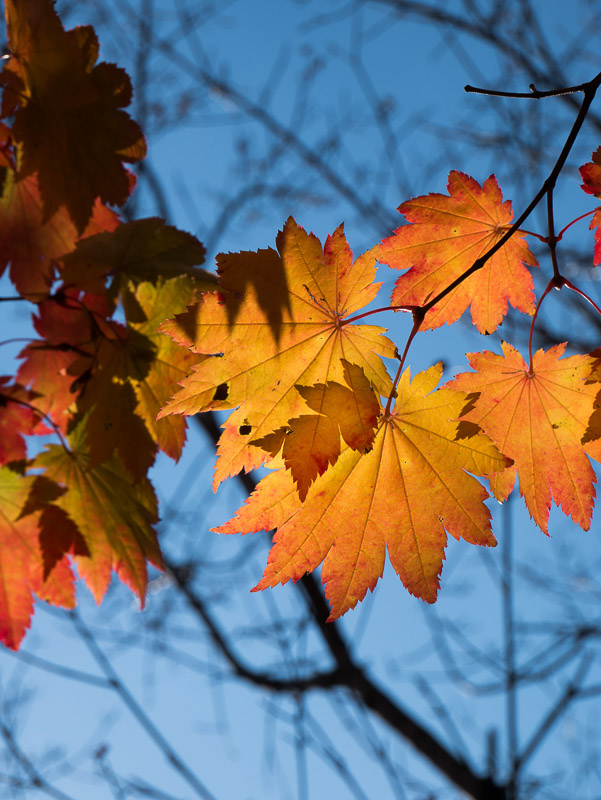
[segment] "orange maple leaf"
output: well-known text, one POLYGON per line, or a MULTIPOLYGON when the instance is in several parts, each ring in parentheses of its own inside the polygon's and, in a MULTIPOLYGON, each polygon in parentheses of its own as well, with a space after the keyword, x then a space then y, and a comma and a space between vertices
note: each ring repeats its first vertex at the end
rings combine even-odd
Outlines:
POLYGON ((503 452, 515 461, 515 465, 500 478, 498 487, 493 487, 498 498, 503 501, 513 488, 516 467, 519 474, 519 486, 531 516, 539 527, 546 533, 552 499, 585 530, 589 529, 595 498, 595 475, 587 455, 601 461, 601 429, 591 437, 591 419, 595 420, 596 401, 600 385, 590 377, 593 363, 590 356, 578 355, 561 359, 566 344, 557 345, 546 351, 540 350, 533 355, 531 373, 519 352, 509 344, 502 343, 503 355, 490 352, 468 354, 469 363, 476 372, 459 374, 449 385, 462 391, 479 394, 474 398, 474 407, 462 418, 480 426, 503 452))
POLYGON ((11 57, 0 78, 6 88, 2 111, 16 115, 13 130, 15 140, 21 144, 18 169, 21 178, 37 172, 46 221, 64 204, 79 232, 83 231, 88 223, 96 196, 106 203, 122 205, 130 194, 130 182, 122 162, 135 162, 144 157, 146 150, 144 138, 138 126, 123 109, 131 102, 131 84, 125 72, 114 65, 103 62, 96 65, 99 48, 94 30, 89 25, 65 32, 51 0, 6 0, 5 8, 11 57))
POLYGON ((371 385, 365 376, 362 368, 343 359, 342 364, 347 387, 331 381, 313 386, 297 386, 298 391, 312 410, 333 420, 338 424, 342 438, 350 447, 363 453, 367 452, 371 447, 375 436, 375 430, 381 411, 380 405, 371 385))
MULTIPOLYGON (((45 222, 43 217, 42 202, 35 174, 17 182, 14 170, 8 170, 0 203, 0 275, 10 261, 10 277, 21 295, 34 302, 39 302, 48 295, 55 276, 55 261, 74 248, 79 237, 76 229, 66 209, 62 207, 45 222)), ((119 224, 115 213, 96 201, 91 218, 81 238, 101 230, 111 230, 119 224)))
MULTIPOLYGON (((473 263, 501 239, 511 225, 513 214, 510 201, 503 202, 502 195, 494 176, 490 176, 481 187, 471 176, 452 170, 448 180, 449 196, 433 193, 407 201, 398 208, 411 224, 400 227, 372 251, 378 260, 398 269, 409 269, 396 280, 391 300, 392 305, 423 306, 469 269, 473 263)), ((517 309, 531 315, 535 308, 532 276, 524 265, 539 266, 523 238, 524 234, 518 232, 477 271, 471 275, 431 309, 426 316, 421 329, 431 329, 455 322, 471 304, 472 321, 481 333, 492 333, 498 326, 507 312, 508 302, 517 309)))
POLYGON ((438 591, 447 533, 472 543, 491 546, 496 543, 490 528, 490 514, 483 501, 489 496, 483 486, 467 472, 488 476, 504 469, 510 462, 475 425, 466 430, 456 423, 466 404, 466 394, 445 388, 433 391, 443 373, 440 363, 412 379, 406 369, 398 386, 398 396, 393 412, 382 418, 371 450, 365 454, 346 446, 336 463, 312 484, 302 504, 289 471, 279 470, 264 478, 234 518, 214 531, 222 533, 249 532, 277 528, 265 573, 256 590, 299 578, 323 562, 322 577, 331 606, 330 621, 338 617, 362 599, 368 589, 373 589, 383 570, 386 548, 392 564, 410 593, 434 603, 438 591))
POLYGON ((65 433, 71 416, 70 412, 76 398, 76 390, 71 391, 75 379, 67 371, 77 357, 72 351, 57 349, 38 340, 24 348, 18 356, 24 360, 17 373, 17 379, 34 390, 35 398, 32 402, 40 413, 39 424, 29 432, 41 435, 48 434, 52 429, 45 421, 52 422, 65 433))
POLYGON ((289 420, 288 425, 260 439, 252 440, 251 444, 261 447, 274 458, 281 449, 284 462, 298 486, 300 499, 304 501, 309 485, 330 466, 335 463, 340 453, 340 436, 350 447, 364 453, 371 448, 375 435, 375 430, 381 410, 379 402, 361 368, 343 360, 345 379, 349 388, 332 381, 310 387, 296 386, 297 389, 308 405, 317 414, 305 415, 289 420))
POLYGON ((277 238, 278 253, 273 250, 217 256, 221 291, 205 295, 199 304, 159 328, 203 358, 194 368, 194 372, 179 385, 183 387, 167 404, 158 417, 174 414, 193 414, 211 409, 237 409, 228 418, 218 449, 215 485, 233 473, 258 467, 267 457, 265 452, 250 443, 281 428, 306 411, 306 404, 297 388, 332 381, 344 385, 344 360, 359 366, 379 394, 388 395, 392 385, 380 356, 394 357, 397 348, 383 335, 384 329, 376 326, 348 324, 344 320, 374 298, 381 284, 375 284, 375 258, 369 253, 354 261, 341 225, 322 247, 318 239, 301 228, 291 217, 277 238))
POLYGON ((46 572, 39 540, 40 534, 40 512, 21 515, 35 480, 34 476, 23 476, 3 466, 0 470, 0 640, 10 648, 17 649, 30 624, 33 608, 33 593, 52 604, 70 608, 75 606, 74 577, 67 559, 61 555, 56 558, 50 570, 46 572))

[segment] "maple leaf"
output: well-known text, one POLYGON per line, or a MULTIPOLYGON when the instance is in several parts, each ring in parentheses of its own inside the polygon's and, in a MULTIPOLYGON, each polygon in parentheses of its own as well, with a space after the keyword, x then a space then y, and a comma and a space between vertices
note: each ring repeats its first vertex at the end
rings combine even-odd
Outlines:
POLYGON ((63 509, 51 504, 44 507, 40 516, 40 527, 39 540, 43 564, 43 574, 45 581, 67 553, 76 556, 90 556, 89 550, 79 530, 63 509))
POLYGON ((81 367, 77 361, 71 368, 71 372, 78 374, 83 373, 83 366, 87 365, 86 377, 77 401, 77 411, 85 414, 90 467, 97 466, 108 459, 115 450, 136 481, 141 479, 154 462, 156 447, 141 417, 134 412, 138 403, 131 380, 138 382, 148 373, 154 355, 154 348, 148 339, 134 330, 113 322, 104 332, 109 335, 97 335, 91 361, 84 355, 81 367))
POLYGON ((369 303, 376 295, 380 285, 375 283, 375 258, 369 253, 354 261, 341 225, 323 246, 290 218, 276 240, 278 249, 217 256, 220 291, 204 295, 200 303, 160 326, 160 330, 202 357, 191 375, 179 384, 183 387, 158 415, 191 414, 212 409, 236 409, 226 421, 226 435, 220 439, 214 486, 230 475, 259 466, 266 458, 265 452, 249 443, 277 430, 307 410, 297 385, 309 386, 330 381, 344 385, 343 359, 360 367, 377 392, 387 396, 392 385, 380 356, 395 357, 396 347, 383 335, 384 329, 375 326, 346 324, 349 315, 369 303))
POLYGON ((158 286, 143 281, 136 287, 131 283, 127 289, 126 314, 132 313, 137 321, 124 326, 108 319, 95 333, 93 342, 77 361, 69 365, 68 372, 70 376, 78 375, 81 386, 77 402, 77 413, 86 414, 86 427, 91 467, 100 464, 116 451, 136 481, 141 479, 154 461, 157 444, 174 459, 179 458, 185 438, 185 421, 181 419, 157 420, 157 414, 166 401, 175 382, 184 377, 197 357, 155 331, 159 323, 165 320, 167 311, 182 308, 198 297, 197 281, 188 275, 167 281, 160 281, 158 286))
POLYGON ((24 436, 32 433, 39 420, 33 406, 35 395, 18 384, 6 385, 10 378, 6 376, 0 376, 0 465, 16 460, 20 460, 26 458, 26 446, 24 436))
POLYGON ((41 417, 39 425, 29 432, 43 435, 48 433, 50 429, 44 422, 44 417, 49 418, 61 431, 66 432, 76 395, 77 389, 73 389, 74 377, 67 372, 78 356, 71 350, 62 350, 38 340, 22 350, 19 356, 23 361, 17 372, 17 378, 23 385, 33 388, 35 395, 35 406, 41 417))
POLYGON ((66 489, 65 493, 56 499, 54 504, 63 510, 77 526, 90 555, 77 555, 76 560, 79 573, 86 582, 97 602, 101 601, 108 587, 112 569, 138 596, 143 605, 147 581, 147 560, 158 567, 162 567, 162 560, 153 525, 158 520, 156 498, 150 483, 146 477, 134 484, 115 453, 99 466, 91 467, 85 434, 85 419, 69 435, 69 451, 58 445, 51 445, 35 459, 34 465, 45 469, 45 476, 66 489))
POLYGON ((308 406, 314 411, 336 421, 340 428, 340 433, 345 442, 354 449, 364 453, 368 451, 372 445, 378 420, 381 410, 379 402, 361 367, 342 359, 345 380, 348 388, 332 381, 310 387, 297 387, 308 406))
POLYGON ((583 180, 582 189, 587 193, 599 197, 601 196, 601 146, 591 155, 591 161, 580 167, 581 176, 583 180))
MULTIPOLYGON (((495 177, 491 175, 482 187, 469 175, 451 170, 448 181, 449 196, 433 193, 404 202, 398 209, 411 224, 399 228, 374 249, 377 259, 395 268, 409 270, 397 279, 391 300, 392 305, 423 306, 471 267, 473 263, 497 243, 511 226, 513 215, 510 201, 504 202, 495 177)), ((466 279, 428 312, 422 325, 423 330, 455 322, 471 304, 472 321, 481 333, 492 333, 501 323, 509 304, 530 316, 535 308, 532 276, 524 265, 539 266, 523 238, 525 234, 517 232, 481 268, 466 279)))
MULTIPOLYGON (((90 411, 86 416, 87 441, 90 453, 90 465, 94 467, 106 461, 114 452, 118 453, 124 465, 135 481, 142 479, 154 463, 156 455, 156 446, 143 421, 135 412, 137 401, 134 391, 129 382, 123 383, 111 375, 111 357, 108 356, 107 368, 101 368, 87 384, 86 389, 78 401, 78 410, 83 412, 90 411)), ((116 360, 120 357, 113 351, 116 360)))
POLYGON ((22 511, 35 480, 35 476, 24 476, 3 466, 0 470, 0 639, 10 648, 17 649, 30 624, 33 608, 33 593, 53 604, 69 608, 75 606, 74 578, 66 557, 57 557, 50 571, 44 572, 44 562, 39 542, 40 526, 40 512, 22 516, 22 511))
POLYGON ((124 304, 129 326, 153 345, 154 353, 146 373, 142 375, 140 369, 132 370, 128 378, 134 389, 137 399, 136 412, 142 419, 150 435, 163 452, 177 461, 181 454, 186 435, 186 423, 184 418, 178 415, 171 415, 157 420, 157 416, 170 397, 174 386, 188 374, 193 364, 198 361, 198 356, 187 349, 179 346, 167 337, 157 332, 157 328, 171 314, 184 309, 199 297, 199 286, 196 277, 186 275, 156 283, 142 282, 124 295, 124 304))
POLYGON ((297 486, 301 501, 305 500, 309 486, 317 477, 325 472, 328 467, 336 462, 340 454, 340 432, 336 421, 321 415, 302 415, 288 421, 288 425, 280 428, 272 433, 251 442, 254 446, 259 446, 275 458, 281 449, 285 465, 297 486))
POLYGON ((587 455, 601 461, 601 440, 586 437, 596 406, 599 385, 590 379, 593 363, 590 356, 575 355, 561 359, 566 344, 556 345, 547 351, 539 350, 533 356, 531 373, 519 352, 509 344, 502 343, 503 355, 490 352, 468 354, 469 363, 476 372, 459 374, 449 385, 469 393, 479 393, 472 408, 463 418, 480 426, 503 452, 515 461, 515 466, 502 478, 496 495, 502 500, 512 490, 517 467, 520 490, 531 516, 539 527, 546 533, 552 500, 586 531, 589 527, 595 498, 595 475, 587 455))
POLYGON ((379 402, 361 368, 342 359, 346 382, 351 389, 332 381, 310 387, 296 386, 298 391, 312 410, 319 413, 312 415, 305 415, 289 420, 289 424, 258 440, 252 440, 251 444, 261 447, 275 457, 281 448, 285 465, 290 471, 298 487, 300 499, 304 501, 309 485, 330 466, 335 463, 340 453, 340 436, 352 448, 364 453, 371 447, 381 410, 379 402))
POLYGON ((336 619, 363 598, 368 588, 372 591, 383 570, 386 548, 393 566, 409 592, 431 603, 436 599, 447 533, 475 544, 492 546, 496 543, 490 528, 490 514, 483 502, 489 494, 472 475, 490 475, 505 469, 510 462, 476 427, 459 433, 456 420, 466 405, 467 395, 445 388, 433 391, 441 376, 443 367, 439 364, 411 379, 408 369, 400 379, 395 409, 381 421, 371 450, 365 454, 346 446, 335 464, 311 485, 302 504, 289 471, 280 470, 265 477, 234 518, 214 531, 222 533, 249 532, 277 528, 265 573, 255 590, 298 579, 323 563, 322 574, 331 608, 330 620, 336 619))
MULTIPOLYGON (((18 380, 35 392, 35 407, 65 433, 71 418, 76 400, 91 366, 96 342, 103 329, 104 321, 111 310, 107 297, 87 295, 73 290, 38 304, 38 315, 33 315, 34 328, 43 339, 34 341, 21 351, 19 358, 23 359, 17 374, 18 380)), ((32 432, 42 434, 48 433, 49 428, 42 423, 32 432)))
MULTIPOLYGON (((105 299, 70 290, 60 303, 54 298, 40 305, 38 317, 34 318, 37 330, 45 338, 27 346, 20 355, 23 361, 18 373, 19 379, 37 393, 36 407, 65 432, 75 414, 85 414, 91 465, 100 464, 116 450, 127 468, 136 479, 143 477, 154 460, 157 445, 175 459, 179 458, 185 438, 185 421, 181 419, 156 420, 157 414, 168 398, 174 383, 185 376, 196 356, 156 332, 157 325, 167 317, 167 309, 182 308, 198 296, 197 282, 188 276, 159 283, 159 287, 145 282, 127 290, 127 314, 132 313, 137 322, 124 326, 106 318, 111 309, 105 299)), ((35 433, 48 433, 48 427, 41 424, 35 433)))
MULTIPOLYGON (((584 182, 581 187, 586 193, 596 196, 601 199, 601 146, 592 155, 592 161, 580 167, 581 176, 584 182)), ((588 229, 595 230, 594 266, 601 264, 601 209, 598 209, 593 216, 588 229)))
MULTIPOLYGON (((0 276, 10 262, 10 277, 21 295, 34 302, 39 302, 47 296, 56 274, 56 261, 74 248, 78 238, 78 232, 65 208, 61 207, 49 219, 45 219, 36 174, 19 180, 12 159, 6 171, 3 191, 0 200, 0 276)), ((85 237, 99 232, 112 230, 119 224, 117 215, 104 206, 97 200, 93 208, 92 216, 81 237, 85 237)))
POLYGON ((159 218, 147 218, 120 225, 115 231, 96 235, 81 241, 75 250, 63 259, 64 267, 61 271, 64 283, 95 291, 103 290, 106 276, 114 276, 112 291, 117 291, 131 280, 134 284, 144 281, 156 282, 158 278, 170 278, 186 274, 194 278, 202 290, 211 291, 217 288, 217 276, 196 267, 204 262, 205 248, 194 236, 169 225, 159 218))
POLYGON ((125 72, 114 65, 103 62, 97 65, 98 43, 93 29, 88 26, 65 32, 51 0, 7 0, 5 4, 9 45, 12 56, 0 79, 9 89, 9 98, 3 106, 3 112, 16 114, 13 129, 15 140, 20 143, 19 175, 25 177, 37 172, 46 221, 62 205, 66 206, 79 232, 86 228, 96 196, 106 203, 122 205, 130 194, 130 183, 122 161, 134 162, 144 157, 146 149, 143 136, 138 126, 123 109, 131 102, 131 84, 125 72))
POLYGON ((56 566, 62 561, 64 556, 69 553, 76 555, 90 555, 84 540, 76 526, 64 511, 52 503, 59 497, 65 494, 66 490, 42 474, 33 476, 26 502, 22 508, 19 519, 26 517, 35 512, 42 512, 38 515, 39 529, 39 541, 43 564, 43 577, 45 582, 56 566))

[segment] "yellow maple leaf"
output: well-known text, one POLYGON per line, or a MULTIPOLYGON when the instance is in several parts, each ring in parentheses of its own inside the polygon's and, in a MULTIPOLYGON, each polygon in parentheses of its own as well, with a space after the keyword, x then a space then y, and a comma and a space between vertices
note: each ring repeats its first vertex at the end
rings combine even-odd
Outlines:
POLYGON ((340 453, 340 440, 341 436, 349 447, 365 453, 371 448, 380 411, 380 404, 361 368, 343 360, 343 365, 347 387, 332 381, 310 387, 296 386, 297 389, 308 405, 317 414, 305 415, 289 420, 288 425, 251 443, 264 449, 274 458, 281 449, 286 468, 290 470, 298 487, 300 499, 304 501, 309 485, 330 466, 335 463, 340 453))
POLYGON ((262 589, 300 578, 323 562, 322 575, 331 608, 330 621, 356 605, 382 574, 386 549, 394 568, 409 591, 428 602, 436 600, 447 533, 471 543, 490 546, 496 543, 490 527, 490 514, 483 502, 489 494, 472 475, 491 475, 503 470, 511 463, 477 427, 462 428, 456 421, 466 406, 467 395, 445 388, 433 391, 443 372, 440 363, 412 379, 407 369, 400 380, 395 410, 382 418, 371 450, 365 454, 346 446, 335 464, 309 487, 305 503, 299 498, 290 472, 279 470, 265 477, 234 518, 214 531, 222 533, 251 532, 277 528, 265 573, 256 589, 262 589))
POLYGON ((350 315, 371 301, 381 285, 375 283, 375 258, 367 253, 354 261, 341 225, 323 246, 290 218, 277 238, 278 253, 272 249, 251 253, 222 255, 217 258, 221 291, 203 296, 202 302, 160 326, 160 330, 202 357, 191 375, 181 382, 182 389, 166 404, 159 417, 174 413, 191 414, 212 409, 236 409, 227 420, 226 436, 219 443, 215 485, 230 475, 260 466, 268 455, 250 443, 276 431, 307 411, 306 405, 297 387, 334 382, 344 385, 344 360, 358 366, 379 394, 388 395, 392 384, 381 357, 395 357, 396 346, 383 335, 385 329, 369 325, 346 324, 350 315))

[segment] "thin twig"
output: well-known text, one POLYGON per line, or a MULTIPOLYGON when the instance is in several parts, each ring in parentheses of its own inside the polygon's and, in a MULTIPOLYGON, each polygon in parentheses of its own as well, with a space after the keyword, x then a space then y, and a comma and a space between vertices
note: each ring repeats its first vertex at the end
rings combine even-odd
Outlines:
POLYGON ((515 762, 515 768, 516 772, 523 767, 528 760, 532 757, 543 740, 547 736, 551 729, 572 701, 578 695, 581 685, 584 680, 593 660, 591 656, 587 655, 583 659, 573 678, 570 682, 553 708, 542 721, 515 762))
POLYGON ((0 718, 0 733, 4 739, 8 748, 16 760, 22 767, 28 775, 34 788, 57 800, 73 800, 72 797, 57 789, 48 784, 41 775, 30 760, 17 744, 12 733, 0 718))
POLYGON ((215 796, 211 793, 178 755, 124 685, 89 630, 75 610, 68 612, 74 626, 87 648, 105 676, 111 687, 119 696, 145 731, 163 753, 172 766, 195 792, 200 797, 204 800, 215 800, 215 796))
POLYGON ((567 137, 561 152, 553 168, 539 190, 526 208, 515 222, 495 244, 467 270, 421 308, 425 314, 471 275, 483 268, 489 259, 509 241, 522 225, 546 194, 553 189, 586 118, 589 109, 601 82, 601 72, 585 85, 583 100, 576 119, 567 137))
POLYGON ((567 95, 585 91, 587 84, 586 83, 575 86, 567 87, 558 89, 543 91, 537 90, 532 83, 529 92, 516 92, 502 91, 475 87, 468 84, 464 88, 464 92, 471 93, 508 98, 525 99, 537 99, 567 95))

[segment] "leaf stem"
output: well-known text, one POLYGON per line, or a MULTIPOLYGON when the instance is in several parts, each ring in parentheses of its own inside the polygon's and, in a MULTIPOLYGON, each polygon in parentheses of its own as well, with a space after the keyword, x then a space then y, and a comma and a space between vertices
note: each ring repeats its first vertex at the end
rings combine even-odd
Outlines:
POLYGON ((402 311, 414 313, 419 308, 415 306, 405 305, 393 305, 385 307, 372 310, 341 321, 341 325, 346 325, 361 319, 370 315, 387 311, 402 311))
POLYGON ((401 357, 399 366, 393 382, 392 388, 385 408, 384 416, 385 420, 389 416, 392 400, 396 395, 396 388, 400 379, 405 361, 411 344, 415 336, 418 332, 424 319, 424 315, 421 309, 416 309, 413 314, 413 326, 406 343, 402 357, 401 357))
POLYGON ((579 216, 570 222, 558 233, 556 239, 558 243, 562 239, 564 234, 571 226, 585 218, 595 213, 600 209, 596 208, 579 216))
POLYGON ((553 275, 538 302, 533 316, 530 328, 528 344, 529 366, 527 375, 532 376, 532 344, 534 327, 536 319, 543 301, 549 292, 554 288, 560 289, 565 280, 562 276, 557 277, 553 275))
POLYGON ((563 278, 563 284, 569 289, 577 293, 591 304, 601 316, 601 308, 592 300, 590 296, 573 284, 567 279, 563 278))
POLYGON ((590 303, 600 316, 601 314, 601 309, 592 299, 589 295, 570 282, 569 280, 558 273, 553 275, 538 302, 532 320, 530 328, 528 347, 529 359, 529 367, 528 374, 532 376, 532 345, 534 325, 542 303, 545 298, 552 288, 557 288, 559 291, 564 286, 582 297, 590 303))
POLYGON ((548 237, 538 233, 521 228, 516 232, 534 237, 538 239, 542 242, 546 244, 548 243, 548 237))

